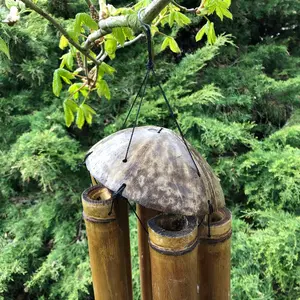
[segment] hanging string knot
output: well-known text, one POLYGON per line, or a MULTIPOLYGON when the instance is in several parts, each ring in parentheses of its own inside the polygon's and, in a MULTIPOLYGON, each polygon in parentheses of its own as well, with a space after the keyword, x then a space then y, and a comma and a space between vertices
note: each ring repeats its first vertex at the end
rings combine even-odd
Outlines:
POLYGON ((114 204, 115 199, 119 196, 122 196, 122 194, 125 188, 126 188, 126 184, 124 182, 117 191, 113 193, 112 197, 112 201, 110 210, 108 214, 109 216, 111 215, 113 210, 114 204))

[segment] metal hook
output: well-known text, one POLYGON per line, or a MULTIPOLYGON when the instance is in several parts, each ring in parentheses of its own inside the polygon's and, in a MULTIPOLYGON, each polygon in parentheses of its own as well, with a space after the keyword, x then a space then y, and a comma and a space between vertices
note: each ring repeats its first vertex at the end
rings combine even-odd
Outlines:
POLYGON ((141 16, 141 12, 146 8, 143 8, 138 11, 138 19, 140 22, 145 31, 147 39, 148 53, 148 59, 147 68, 153 70, 154 66, 154 55, 152 43, 151 26, 150 24, 147 24, 143 22, 141 16))

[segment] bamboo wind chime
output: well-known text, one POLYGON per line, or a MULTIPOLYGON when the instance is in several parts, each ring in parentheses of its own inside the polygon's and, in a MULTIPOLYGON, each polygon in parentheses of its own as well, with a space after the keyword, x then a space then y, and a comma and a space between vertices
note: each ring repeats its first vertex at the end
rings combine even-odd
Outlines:
POLYGON ((124 122, 124 127, 139 95, 141 99, 133 128, 121 130, 102 140, 92 147, 86 156, 85 163, 91 175, 93 186, 82 193, 83 214, 87 232, 95 300, 133 300, 128 212, 129 199, 135 202, 137 207, 141 289, 141 300, 230 300, 230 259, 231 213, 225 206, 224 196, 219 181, 208 164, 201 156, 185 139, 167 98, 159 82, 157 84, 180 134, 178 135, 168 129, 154 126, 137 127, 137 122, 146 86, 150 73, 156 78, 152 57, 150 26, 143 23, 147 36, 149 57, 145 78, 124 122))

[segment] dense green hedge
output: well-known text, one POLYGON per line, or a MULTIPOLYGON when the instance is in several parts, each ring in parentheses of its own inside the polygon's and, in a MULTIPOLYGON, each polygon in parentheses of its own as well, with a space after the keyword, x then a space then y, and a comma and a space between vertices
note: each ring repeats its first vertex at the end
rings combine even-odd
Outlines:
MULTIPOLYGON (((215 25, 219 32, 225 30, 237 37, 221 36, 213 46, 189 44, 187 33, 178 32, 183 53, 175 56, 171 53, 157 54, 157 70, 187 138, 206 158, 220 178, 226 197, 227 204, 233 212, 232 269, 232 299, 298 299, 300 295, 300 115, 300 55, 298 49, 299 39, 297 2, 272 0, 263 5, 253 5, 253 1, 233 1, 234 23, 225 22, 215 25)), ((75 127, 65 128, 62 105, 64 97, 56 98, 51 92, 52 71, 58 64, 57 35, 47 23, 37 18, 31 22, 10 28, 0 24, 0 29, 11 36, 9 41, 13 62, 0 56, 0 265, 0 298, 8 300, 23 296, 32 299, 93 299, 85 230, 81 215, 80 193, 90 184, 86 168, 80 167, 85 151, 98 140, 120 128, 144 72, 146 55, 145 45, 141 44, 121 51, 118 60, 112 62, 118 71, 114 78, 106 78, 111 84, 112 100, 93 98, 90 103, 98 113, 91 127, 85 125, 81 131, 75 127)), ((154 124, 176 129, 169 116, 166 105, 152 81, 142 109, 139 125, 154 124)), ((131 215, 132 256, 135 300, 139 298, 138 259, 135 218, 131 215)), ((59 17, 72 17, 84 2, 69 2, 68 16, 51 0, 48 8, 59 17)))

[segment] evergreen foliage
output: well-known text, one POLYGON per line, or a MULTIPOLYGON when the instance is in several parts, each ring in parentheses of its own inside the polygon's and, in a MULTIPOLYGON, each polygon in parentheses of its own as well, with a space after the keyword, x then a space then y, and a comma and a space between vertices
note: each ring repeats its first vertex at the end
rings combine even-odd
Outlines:
MULTIPOLYGON (((189 37, 182 38, 184 29, 176 29, 173 33, 181 37, 178 41, 182 54, 174 54, 167 50, 156 55, 156 69, 186 137, 206 158, 220 178, 226 197, 226 204, 233 212, 232 269, 232 299, 298 299, 300 294, 300 74, 299 31, 297 27, 299 23, 298 2, 272 0, 260 6, 248 1, 233 1, 233 22, 213 20, 217 31, 223 29, 235 36, 223 35, 218 37, 213 45, 189 46, 189 37)), ((93 299, 86 235, 81 210, 80 193, 90 185, 86 170, 79 166, 87 149, 103 137, 120 129, 145 71, 146 51, 144 43, 119 51, 118 58, 110 64, 117 70, 112 77, 107 73, 103 77, 110 87, 111 97, 110 101, 96 95, 91 96, 88 104, 96 110, 92 125, 85 123, 80 131, 75 124, 66 128, 62 104, 68 94, 63 91, 59 99, 52 94, 52 73, 59 65, 57 57, 67 53, 57 49, 59 38, 51 26, 37 17, 29 21, 25 18, 21 26, 8 27, 0 24, 1 36, 9 45, 11 61, 3 52, 0 56, 0 299, 93 299)), ((139 125, 160 125, 175 129, 174 123, 152 78, 140 114, 139 125)), ((84 1, 61 1, 62 5, 68 5, 68 12, 62 7, 56 6, 57 1, 40 2, 58 17, 67 18, 84 11, 84 1)), ((136 218, 130 215, 132 250, 134 299, 140 299, 136 229, 136 218)), ((197 26, 192 18, 191 32, 198 32, 206 22, 197 26)), ((134 110, 127 126, 132 124, 136 110, 134 110)))

